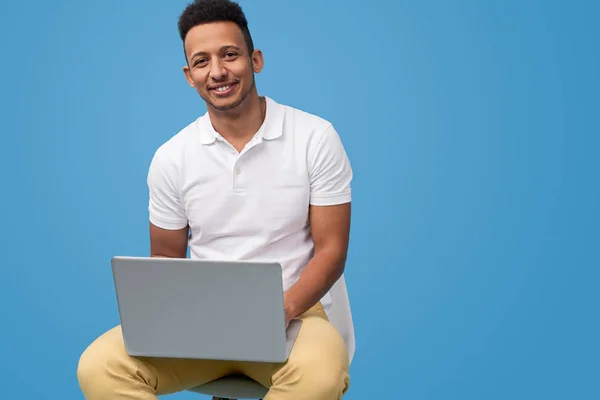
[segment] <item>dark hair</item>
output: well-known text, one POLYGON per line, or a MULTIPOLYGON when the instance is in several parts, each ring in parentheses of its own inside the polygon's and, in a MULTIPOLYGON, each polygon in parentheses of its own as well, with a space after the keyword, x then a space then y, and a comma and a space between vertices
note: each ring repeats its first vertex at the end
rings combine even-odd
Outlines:
POLYGON ((234 23, 241 29, 250 55, 254 52, 254 45, 248 27, 247 21, 242 9, 239 4, 230 0, 195 0, 186 7, 179 18, 178 27, 179 33, 182 41, 184 41, 189 31, 195 26, 207 23, 228 21, 234 23))

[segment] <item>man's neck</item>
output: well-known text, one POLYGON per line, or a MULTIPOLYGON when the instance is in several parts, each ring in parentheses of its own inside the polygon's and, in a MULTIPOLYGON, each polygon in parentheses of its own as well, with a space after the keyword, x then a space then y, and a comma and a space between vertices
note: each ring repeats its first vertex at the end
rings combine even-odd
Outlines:
POLYGON ((249 142, 262 125, 264 121, 266 113, 266 102, 264 98, 259 97, 257 93, 252 93, 234 110, 223 111, 215 110, 209 107, 208 111, 213 127, 219 134, 239 151, 249 142))

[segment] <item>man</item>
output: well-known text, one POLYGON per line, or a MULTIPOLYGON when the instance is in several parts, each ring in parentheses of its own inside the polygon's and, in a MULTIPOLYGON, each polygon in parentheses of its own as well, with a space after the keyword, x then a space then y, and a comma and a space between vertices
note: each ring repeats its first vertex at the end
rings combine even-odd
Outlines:
POLYGON ((87 400, 129 399, 144 400, 156 399, 158 395, 183 391, 232 373, 242 373, 270 388, 266 400, 339 400, 349 387, 347 349, 341 336, 328 319, 327 313, 332 301, 327 292, 343 273, 349 238, 351 168, 338 134, 330 123, 320 118, 258 95, 254 77, 263 67, 263 54, 254 48, 245 17, 239 5, 228 0, 197 0, 184 10, 178 24, 186 59, 185 78, 207 104, 207 113, 172 137, 156 151, 148 172, 151 256, 185 258, 189 246, 191 258, 200 259, 277 261, 282 264, 286 323, 295 318, 302 319, 303 323, 288 361, 281 364, 133 357, 126 354, 120 327, 113 328, 96 339, 82 354, 78 368, 78 380, 87 400))

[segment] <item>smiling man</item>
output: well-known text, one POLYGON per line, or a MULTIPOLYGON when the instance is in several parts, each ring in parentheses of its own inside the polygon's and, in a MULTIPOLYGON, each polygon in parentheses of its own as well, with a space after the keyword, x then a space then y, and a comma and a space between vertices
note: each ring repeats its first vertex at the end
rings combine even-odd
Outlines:
POLYGON ((349 239, 352 170, 339 136, 331 124, 323 119, 259 95, 254 78, 263 68, 263 54, 254 47, 244 14, 238 4, 225 0, 206 0, 193 2, 183 11, 178 24, 186 59, 183 70, 186 80, 206 103, 207 112, 165 142, 155 153, 148 172, 151 256, 185 258, 189 247, 191 259, 276 261, 282 264, 286 324, 292 319, 301 319, 303 323, 288 361, 280 364, 200 360, 132 357, 126 353, 120 326, 111 329, 95 340, 82 354, 77 371, 81 389, 88 400, 130 399, 135 400, 155 400, 156 396, 186 390, 232 373, 244 374, 270 388, 266 400, 339 400, 349 388, 349 356, 342 337, 327 317, 333 300, 328 292, 344 271, 349 239))

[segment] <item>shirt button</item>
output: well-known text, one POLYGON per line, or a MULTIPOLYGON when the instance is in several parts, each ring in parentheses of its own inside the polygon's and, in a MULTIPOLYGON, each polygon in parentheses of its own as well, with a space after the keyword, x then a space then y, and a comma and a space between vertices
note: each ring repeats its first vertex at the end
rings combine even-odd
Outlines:
POLYGON ((233 149, 231 149, 230 152, 232 155, 236 153, 237 152, 233 149))
POLYGON ((236 168, 236 171, 235 171, 238 176, 241 172, 242 171, 238 168, 236 168))

